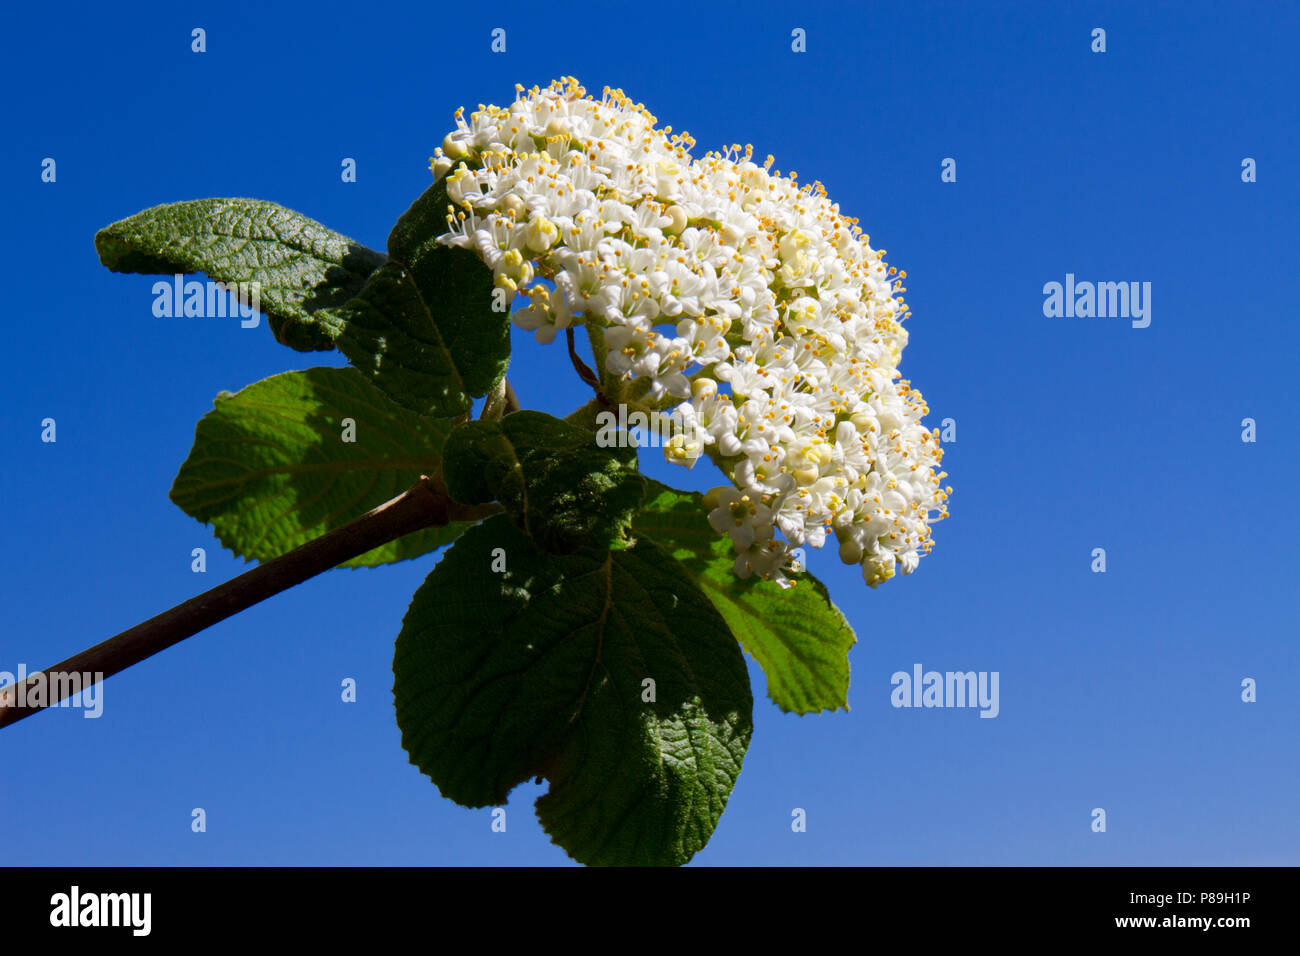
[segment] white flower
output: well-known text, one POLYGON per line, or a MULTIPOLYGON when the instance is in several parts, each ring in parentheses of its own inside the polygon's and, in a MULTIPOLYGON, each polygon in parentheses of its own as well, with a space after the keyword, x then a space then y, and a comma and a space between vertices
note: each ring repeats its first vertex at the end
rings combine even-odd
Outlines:
POLYGON ((756 540, 762 542, 772 537, 772 514, 769 508, 733 487, 721 487, 714 489, 705 496, 705 506, 710 508, 708 519, 715 531, 728 534, 733 542, 734 550, 742 554, 750 550, 756 540))
POLYGON ((928 407, 897 369, 906 340, 903 277, 816 183, 810 188, 753 161, 750 146, 691 158, 692 137, 658 128, 656 118, 616 89, 595 100, 568 77, 544 90, 521 88, 510 107, 483 106, 449 133, 430 162, 455 207, 440 242, 471 249, 493 270, 497 285, 528 297, 513 321, 547 344, 562 330, 584 322, 603 331, 605 373, 648 382, 644 403, 659 409, 673 404, 686 430, 664 446, 669 461, 690 466, 707 452, 735 485, 709 493, 709 523, 733 542, 738 576, 761 575, 785 584, 793 546, 821 547, 833 531, 842 561, 861 564, 868 585, 911 572, 931 546, 930 524, 947 515, 939 438, 921 424, 928 407))

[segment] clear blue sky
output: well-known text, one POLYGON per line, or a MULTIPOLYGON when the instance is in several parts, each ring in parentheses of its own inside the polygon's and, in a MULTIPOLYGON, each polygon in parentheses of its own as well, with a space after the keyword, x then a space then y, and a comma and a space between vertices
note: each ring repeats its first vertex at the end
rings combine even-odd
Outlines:
MULTIPOLYGON (((918 573, 871 591, 828 552, 812 561, 860 636, 852 655, 851 711, 798 718, 776 710, 755 667, 755 736, 730 805, 699 864, 1294 864, 1300 861, 1296 466, 1298 462, 1297 63, 1300 17, 1292 4, 873 4, 856 9, 785 3, 647 5, 644 13, 537 3, 462 5, 449 18, 429 4, 168 4, 10 9, 0 49, 6 96, 2 168, 9 363, 2 383, 0 670, 49 665, 236 574, 243 566, 166 496, 212 397, 289 368, 339 362, 337 355, 298 355, 231 320, 155 319, 149 278, 111 275, 96 263, 95 230, 157 203, 217 195, 274 199, 375 247, 428 181, 427 160, 459 105, 510 100, 514 88, 574 73, 591 90, 616 85, 705 148, 740 141, 826 188, 908 275, 911 337, 902 370, 958 432, 944 462, 956 494, 918 573), (890 707, 890 675, 919 663, 927 669, 1000 672, 1000 715, 890 707), (1042 286, 1070 273, 1080 280, 1151 282, 1152 323, 1044 317, 1042 286), (207 575, 190 572, 190 550, 208 547, 207 575), (489 52, 491 28, 507 29, 507 53, 489 52), (206 28, 208 53, 190 52, 191 28, 206 28), (57 419, 57 444, 40 443, 42 418, 57 419), (342 158, 357 159, 358 182, 340 182, 342 158), (40 182, 42 158, 57 160, 57 183, 40 182), (1107 809, 1107 833, 1090 831, 1092 808, 1107 809), (957 159, 957 183, 940 182, 943 158, 957 159), (792 808, 807 810, 807 833, 791 833, 792 808), (1258 182, 1241 182, 1242 158, 1257 160, 1258 182), (790 51, 793 28, 807 30, 807 53, 790 51), (1258 681, 1258 702, 1240 701, 1245 677, 1258 681), (1090 52, 1093 28, 1106 29, 1106 53, 1090 52), (1106 548, 1107 573, 1089 570, 1096 547, 1106 548), (1257 420, 1258 441, 1240 440, 1245 417, 1257 420)), ((505 835, 491 833, 489 811, 456 808, 406 761, 391 705, 391 648, 410 595, 433 565, 428 558, 374 571, 333 571, 109 680, 99 721, 70 709, 40 714, 0 733, 0 844, 13 864, 553 864, 567 861, 532 818, 533 785, 513 793, 505 835), (341 678, 358 680, 358 703, 339 702, 341 678), (206 808, 208 832, 190 832, 191 808, 206 808)), ((586 396, 560 352, 518 334, 511 378, 526 404, 563 414, 586 396)), ((645 455, 649 473, 706 488, 710 476, 670 470, 645 455)))

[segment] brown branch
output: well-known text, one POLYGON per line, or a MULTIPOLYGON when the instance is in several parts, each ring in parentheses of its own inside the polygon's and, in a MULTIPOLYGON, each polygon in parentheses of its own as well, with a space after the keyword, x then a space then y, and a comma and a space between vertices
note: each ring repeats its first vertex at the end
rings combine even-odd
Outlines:
POLYGON ((74 688, 67 679, 49 680, 46 675, 92 675, 92 682, 109 677, 261 601, 378 547, 415 531, 459 521, 476 521, 500 510, 498 505, 468 507, 451 500, 441 479, 424 477, 407 491, 345 525, 327 533, 55 665, 0 690, 0 728, 56 703, 84 686, 74 688), (35 683, 45 684, 45 692, 38 706, 25 699, 20 707, 19 688, 27 699, 35 683))
POLYGON ((611 407, 602 390, 598 376, 582 359, 576 352, 574 328, 571 326, 565 329, 569 357, 580 378, 594 389, 597 398, 604 407, 611 407))

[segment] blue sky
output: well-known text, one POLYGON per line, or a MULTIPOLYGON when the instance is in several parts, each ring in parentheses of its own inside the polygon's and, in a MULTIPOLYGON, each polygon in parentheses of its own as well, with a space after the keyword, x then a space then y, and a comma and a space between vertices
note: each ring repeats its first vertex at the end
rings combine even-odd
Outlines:
MULTIPOLYGON (((510 100, 514 88, 573 73, 592 91, 615 85, 706 149, 738 141, 815 180, 909 273, 910 339, 902 370, 957 432, 947 451, 952 514, 917 573, 872 591, 829 553, 811 561, 856 629, 849 711, 798 718, 777 711, 755 666, 755 733, 733 800, 698 864, 1294 864, 1300 861, 1295 497, 1299 272, 1296 4, 899 4, 893 5, 655 4, 642 16, 554 4, 482 4, 443 18, 429 5, 145 3, 132 9, 15 7, 0 47, 7 98, 2 166, 11 362, 4 378, 0 670, 49 665, 232 576, 243 566, 166 496, 213 396, 287 369, 339 363, 337 355, 298 355, 231 320, 154 318, 150 278, 111 275, 96 263, 94 231, 158 202, 243 195, 282 202, 374 248, 428 181, 427 160, 459 105, 510 100), (890 674, 923 668, 999 672, 1001 712, 892 708, 890 674), (1043 285, 1081 280, 1151 282, 1151 323, 1044 317, 1043 285), (207 575, 190 572, 191 548, 208 548, 207 575), (507 29, 507 53, 489 52, 492 28, 507 29), (191 28, 207 30, 207 53, 190 52, 191 28), (39 441, 44 417, 57 419, 57 444, 39 441), (342 158, 357 159, 357 183, 340 181, 342 158), (791 52, 791 29, 807 30, 807 53, 791 52), (1106 808, 1107 832, 1091 832, 1092 808, 1106 808), (790 831, 794 807, 807 810, 807 833, 790 831), (57 182, 41 182, 42 158, 57 160, 57 182), (1241 182, 1243 158, 1256 160, 1258 182, 1241 182), (957 160, 957 182, 940 182, 945 157, 957 160), (1241 701, 1242 679, 1257 681, 1258 702, 1241 701), (1107 572, 1089 570, 1096 547, 1106 548, 1107 572), (1090 51, 1095 27, 1106 29, 1106 53, 1090 51), (1240 438, 1246 417, 1256 420, 1257 442, 1240 438)), ((331 571, 108 681, 101 720, 53 710, 1 731, 0 840, 7 862, 38 864, 553 864, 567 862, 532 818, 533 785, 514 791, 505 835, 491 833, 489 811, 454 807, 405 759, 391 705, 391 648, 410 596, 433 565, 429 558, 373 571, 331 571), (358 703, 339 702, 340 679, 358 680, 358 703), (207 810, 207 833, 190 832, 191 808, 207 810)), ((587 396, 561 354, 517 333, 511 376, 525 404, 563 415, 587 396)), ((672 470, 643 453, 649 474, 704 489, 711 476, 672 470)))

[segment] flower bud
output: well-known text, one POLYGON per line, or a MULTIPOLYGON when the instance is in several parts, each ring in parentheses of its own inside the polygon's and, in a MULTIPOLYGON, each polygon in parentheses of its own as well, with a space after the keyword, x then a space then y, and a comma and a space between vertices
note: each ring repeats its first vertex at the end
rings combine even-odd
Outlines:
POLYGON ((559 238, 559 229, 554 224, 544 217, 537 217, 528 223, 525 232, 525 240, 528 248, 537 253, 543 253, 549 250, 559 238))
POLYGON ((680 234, 685 228, 688 221, 688 217, 686 211, 682 206, 674 204, 665 211, 665 215, 670 221, 668 225, 664 227, 663 231, 668 234, 673 235, 680 234))
POLYGON ((456 138, 454 133, 449 133, 444 139, 442 146, 443 152, 445 156, 454 162, 462 161, 470 157, 471 151, 461 139, 456 138))
POLYGON ((701 377, 694 380, 691 387, 693 397, 701 400, 709 398, 717 393, 717 385, 714 380, 706 377, 701 377))

